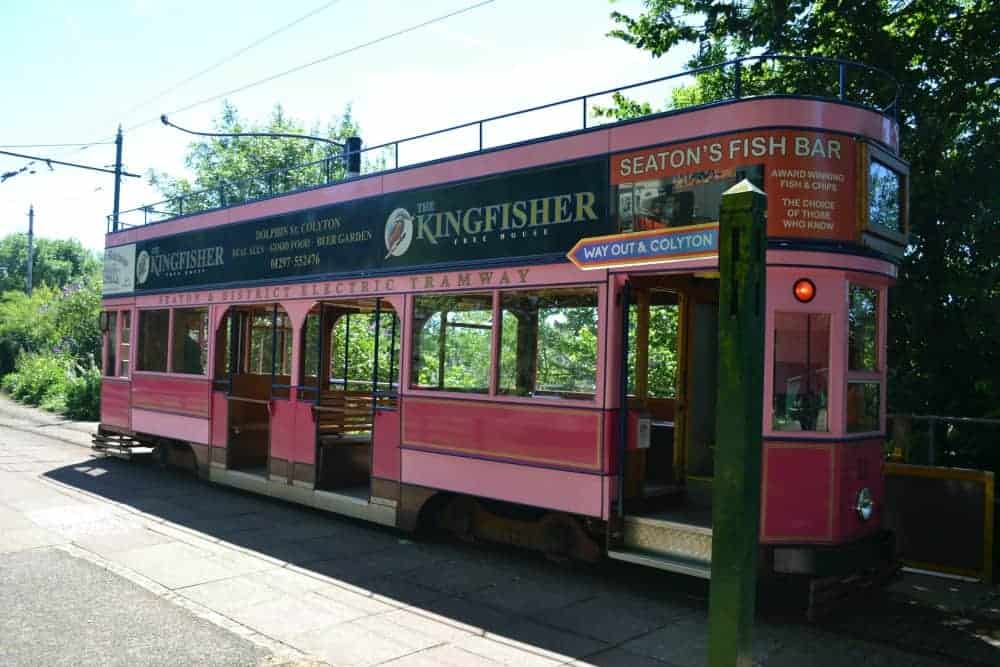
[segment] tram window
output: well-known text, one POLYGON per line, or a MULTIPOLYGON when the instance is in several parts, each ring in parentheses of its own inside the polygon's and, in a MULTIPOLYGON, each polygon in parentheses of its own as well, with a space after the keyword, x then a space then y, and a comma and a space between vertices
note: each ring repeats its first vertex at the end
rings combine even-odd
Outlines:
POLYGON ((117 329, 117 312, 107 312, 107 318, 106 341, 106 361, 104 369, 104 375, 109 376, 114 376, 116 367, 117 329))
POLYGON ((318 375, 321 371, 320 366, 320 354, 322 343, 320 333, 320 311, 318 307, 307 315, 301 334, 301 359, 299 395, 300 399, 316 401, 316 394, 318 383, 318 375))
POLYGON ((881 386, 879 382, 865 381, 849 381, 847 385, 847 431, 851 433, 878 431, 880 426, 880 396, 881 386))
POLYGON ((331 384, 338 389, 365 391, 371 389, 373 363, 375 318, 374 313, 351 311, 340 315, 336 321, 331 338, 331 384))
POLYGON ((178 373, 202 375, 206 373, 208 349, 208 312, 206 308, 191 308, 174 310, 172 341, 172 371, 178 373))
MULTIPOLYGON (((648 337, 646 349, 646 375, 645 398, 675 398, 677 394, 677 369, 678 357, 677 350, 679 309, 676 295, 665 291, 653 291, 650 296, 648 324, 648 337)), ((636 377, 643 370, 639 368, 638 341, 637 337, 640 320, 640 304, 632 303, 630 309, 628 340, 628 366, 629 370, 627 390, 629 396, 637 396, 636 377)))
POLYGON ((167 368, 167 350, 169 327, 169 309, 140 311, 139 318, 139 331, 137 368, 141 371, 165 372, 167 368))
POLYGON ((596 288, 524 292, 505 292, 501 294, 501 344, 498 389, 500 393, 524 396, 556 396, 570 398, 592 398, 596 385, 598 297, 596 288))
POLYGON ((119 354, 119 364, 118 375, 121 377, 128 377, 130 369, 130 352, 131 330, 131 311, 123 311, 119 314, 121 315, 119 354))
POLYGON ((869 167, 869 224, 877 225, 895 232, 901 232, 900 219, 900 204, 901 196, 900 177, 898 173, 878 161, 871 160, 869 167))
POLYGON ((378 314, 373 311, 357 312, 341 315, 336 322, 331 339, 331 377, 334 388, 346 388, 353 391, 370 391, 372 387, 376 324, 378 325, 378 370, 377 387, 379 391, 393 393, 397 388, 394 384, 397 375, 400 328, 394 312, 389 304, 384 304, 378 314))
POLYGON ((250 329, 250 342, 246 367, 247 373, 261 375, 270 375, 273 370, 276 375, 291 376, 291 360, 294 341, 290 320, 284 312, 279 308, 276 319, 272 308, 253 311, 250 329), (273 358, 276 351, 277 359, 273 358))
POLYGON ((878 290, 871 288, 851 285, 849 291, 849 309, 848 313, 849 339, 849 371, 877 371, 879 363, 878 354, 878 290))
POLYGON ((775 316, 774 345, 773 412, 772 430, 777 431, 828 431, 829 360, 830 356, 830 314, 792 313, 777 312, 775 316))
POLYGON ((417 296, 414 301, 411 385, 416 388, 487 393, 491 363, 492 317, 492 294, 462 294, 443 296, 417 296))

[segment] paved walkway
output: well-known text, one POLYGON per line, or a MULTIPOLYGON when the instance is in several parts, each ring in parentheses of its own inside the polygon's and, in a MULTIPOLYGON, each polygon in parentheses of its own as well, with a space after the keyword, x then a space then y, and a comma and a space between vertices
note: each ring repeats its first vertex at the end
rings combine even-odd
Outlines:
MULTIPOLYGON (((61 422, 0 399, 0 610, 0 664, 129 664, 530 665, 585 664, 615 666, 704 665, 707 634, 707 583, 613 562, 594 567, 556 565, 521 551, 485 546, 418 541, 398 532, 223 488, 147 463, 91 457, 87 428, 61 422)), ((1000 664, 994 590, 980 586, 940 588, 942 580, 907 577, 890 594, 835 622, 811 626, 795 619, 762 617, 757 624, 755 662, 775 666, 1000 664)))

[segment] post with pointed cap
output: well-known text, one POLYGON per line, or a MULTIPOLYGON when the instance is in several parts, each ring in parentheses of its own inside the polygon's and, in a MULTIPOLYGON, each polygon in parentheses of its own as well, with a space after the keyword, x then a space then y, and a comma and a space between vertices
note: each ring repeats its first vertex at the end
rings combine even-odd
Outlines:
POLYGON ((715 457, 713 487, 713 537, 710 594, 710 618, 708 664, 712 667, 750 666, 752 662, 752 632, 755 604, 761 478, 765 288, 765 229, 766 195, 745 179, 723 194, 720 215, 719 262, 720 270, 718 375, 715 457))

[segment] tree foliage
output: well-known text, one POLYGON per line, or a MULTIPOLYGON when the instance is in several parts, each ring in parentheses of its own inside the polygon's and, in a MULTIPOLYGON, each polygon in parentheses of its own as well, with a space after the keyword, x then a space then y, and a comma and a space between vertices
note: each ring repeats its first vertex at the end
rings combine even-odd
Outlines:
MULTIPOLYGON (((640 15, 611 14, 617 26, 611 35, 659 57, 682 43, 698 43, 701 47, 689 66, 714 64, 737 55, 774 53, 842 58, 868 63, 891 73, 902 89, 898 109, 904 157, 911 161, 910 244, 891 297, 889 338, 890 412, 1000 416, 1000 229, 1000 189, 995 187, 1000 163, 1000 79, 997 75, 1000 49, 1000 4, 987 0, 933 0, 852 2, 751 0, 723 3, 706 0, 647 0, 640 15)), ((836 90, 836 70, 788 62, 762 64, 743 72, 744 95, 762 92, 830 93, 836 90)), ((730 97, 732 70, 699 76, 696 85, 675 91, 670 107, 730 97)), ((849 98, 882 106, 893 92, 878 78, 858 73, 848 80, 849 98)), ((625 98, 606 113, 616 117, 634 115, 634 102, 625 98)))
MULTIPOLYGON (((33 286, 57 288, 80 281, 94 274, 99 270, 100 264, 98 257, 75 239, 58 239, 36 238, 34 242, 33 286)), ((27 236, 23 234, 11 234, 0 240, 0 267, 6 267, 0 274, 0 292, 25 290, 27 271, 27 236)))
MULTIPOLYGON (((184 162, 193 175, 193 179, 171 176, 161 172, 150 171, 148 180, 168 198, 165 208, 172 214, 189 213, 221 205, 238 203, 292 190, 320 184, 343 177, 344 169, 340 149, 331 144, 303 139, 259 137, 214 137, 190 143, 184 162)), ((287 115, 280 104, 276 104, 266 122, 257 123, 243 119, 234 105, 224 101, 220 117, 214 123, 214 133, 263 133, 306 134, 342 141, 359 134, 360 129, 348 104, 341 116, 335 117, 323 127, 317 122, 309 129, 300 121, 287 115)))

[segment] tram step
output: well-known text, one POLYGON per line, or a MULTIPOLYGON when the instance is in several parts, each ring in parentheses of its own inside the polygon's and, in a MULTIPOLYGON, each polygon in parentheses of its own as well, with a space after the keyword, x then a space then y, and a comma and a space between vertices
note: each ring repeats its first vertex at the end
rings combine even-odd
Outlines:
POLYGON ((626 516, 624 520, 623 543, 628 549, 652 553, 664 557, 703 563, 707 566, 711 562, 712 544, 712 530, 709 526, 644 516, 626 516))
POLYGON ((710 578, 711 564, 700 560, 695 560, 642 550, 608 550, 608 556, 613 559, 624 561, 644 566, 706 579, 710 578))

